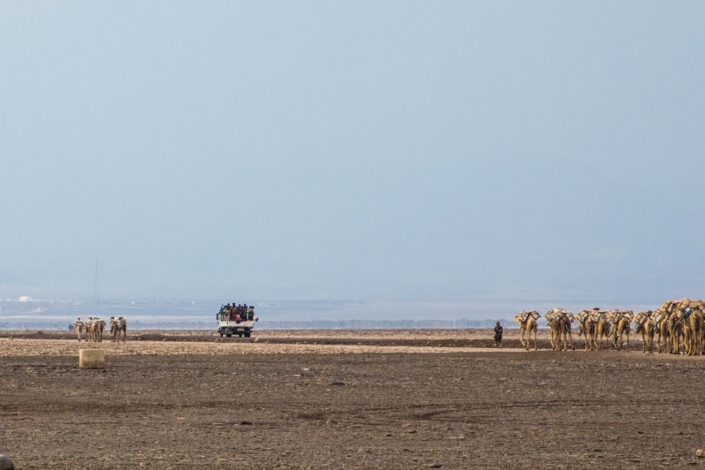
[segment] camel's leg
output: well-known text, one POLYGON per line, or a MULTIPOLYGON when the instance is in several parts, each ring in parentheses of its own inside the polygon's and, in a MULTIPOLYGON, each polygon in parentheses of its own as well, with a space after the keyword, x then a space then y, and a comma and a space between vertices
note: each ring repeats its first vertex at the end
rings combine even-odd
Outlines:
POLYGON ((680 355, 681 345, 683 341, 683 337, 682 332, 678 331, 677 331, 677 327, 675 331, 674 329, 674 333, 672 336, 672 354, 680 355))
POLYGON ((645 328, 642 326, 640 329, 641 334, 642 338, 642 352, 645 353, 647 352, 646 333, 645 328))
POLYGON ((652 328, 650 331, 650 335, 648 336, 649 342, 649 353, 652 354, 653 354, 654 345, 653 344, 654 336, 654 332, 652 328))
POLYGON ((557 330, 556 329, 555 340, 555 344, 554 349, 555 351, 559 351, 561 348, 561 336, 559 331, 557 330))
POLYGON ((623 339, 621 334, 622 333, 617 331, 617 327, 615 326, 614 336, 613 343, 614 346, 617 351, 620 351, 621 349, 623 339))
POLYGON ((616 326, 613 333, 608 340, 608 349, 609 347, 610 339, 613 347, 618 351, 619 351, 621 346, 621 342, 618 341, 622 339, 621 338, 620 334, 619 336, 616 328, 616 326))
POLYGON ((564 326, 561 326, 561 335, 562 351, 567 351, 567 338, 564 326))
POLYGON ((686 325, 684 325, 683 330, 683 340, 684 354, 688 356, 690 356, 691 348, 691 335, 690 328, 686 325))
POLYGON ((602 336, 603 336, 602 332, 598 327, 596 330, 595 338, 595 342, 596 350, 599 351, 601 350, 603 340, 602 336))
POLYGON ((696 318, 693 333, 693 350, 694 348, 693 354, 695 355, 699 355, 700 353, 701 346, 700 341, 700 319, 696 318))
POLYGON ((670 341, 669 332, 666 324, 663 323, 663 319, 660 330, 659 347, 663 346, 659 352, 664 354, 670 352, 670 341), (661 338, 663 338, 663 345, 661 342, 661 338))
POLYGON ((680 341, 675 323, 676 322, 669 322, 669 336, 671 344, 670 353, 673 354, 679 354, 680 350, 680 341))
POLYGON ((664 348, 663 353, 669 353, 671 349, 672 345, 672 340, 670 336, 670 332, 666 326, 665 330, 663 331, 664 343, 664 348))
POLYGON ((690 350, 691 352, 690 343, 691 337, 690 330, 689 328, 684 328, 683 337, 684 354, 687 356, 690 356, 690 350))

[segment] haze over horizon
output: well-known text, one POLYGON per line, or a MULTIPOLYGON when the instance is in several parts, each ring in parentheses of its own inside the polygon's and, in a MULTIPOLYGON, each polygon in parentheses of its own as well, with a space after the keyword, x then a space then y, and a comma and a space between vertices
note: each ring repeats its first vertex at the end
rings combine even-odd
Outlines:
POLYGON ((369 1, 231 2, 0 2, 0 217, 0 298, 92 297, 98 258, 100 293, 104 298, 267 299, 359 299, 379 301, 465 301, 483 297, 617 299, 653 302, 666 298, 705 297, 705 208, 699 177, 705 173, 704 2, 474 2, 369 1))

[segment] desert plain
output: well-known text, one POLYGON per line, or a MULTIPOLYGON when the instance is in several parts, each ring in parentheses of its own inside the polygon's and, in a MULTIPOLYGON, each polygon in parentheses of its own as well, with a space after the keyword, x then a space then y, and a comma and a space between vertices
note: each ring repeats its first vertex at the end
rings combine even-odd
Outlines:
POLYGON ((409 469, 442 468, 446 469, 679 468, 705 465, 705 459, 696 458, 696 449, 705 447, 705 358, 641 353, 641 341, 631 340, 631 351, 582 352, 583 341, 576 340, 576 351, 556 352, 548 350, 547 331, 540 332, 539 351, 520 350, 516 330, 505 330, 504 349, 496 349, 488 330, 384 331, 347 331, 258 331, 252 339, 222 338, 208 332, 129 332, 127 343, 80 343, 68 332, 0 332, 0 453, 11 458, 17 469, 125 469, 129 468, 198 469, 409 469), (105 369, 79 369, 77 357, 80 348, 105 349, 105 369))

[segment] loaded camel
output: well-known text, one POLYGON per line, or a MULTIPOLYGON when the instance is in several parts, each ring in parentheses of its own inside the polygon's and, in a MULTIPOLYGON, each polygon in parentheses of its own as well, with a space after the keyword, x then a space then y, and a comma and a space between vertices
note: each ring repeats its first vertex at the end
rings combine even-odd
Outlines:
POLYGON ((592 338, 594 334, 594 324, 592 321, 591 316, 592 312, 588 310, 581 310, 576 317, 578 321, 579 327, 578 332, 578 336, 584 335, 585 339, 585 344, 584 351, 592 350, 592 338))
POLYGON ((607 340, 609 343, 610 323, 607 317, 607 312, 603 311, 599 311, 599 309, 593 309, 590 319, 594 324, 592 339, 592 342, 595 350, 600 351, 603 345, 603 341, 607 340))
POLYGON ((568 346, 568 340, 570 341, 571 349, 575 350, 574 344, 572 339, 571 324, 574 320, 574 315, 570 312, 566 310, 558 308, 551 308, 545 315, 551 329, 551 346, 554 351, 561 350, 566 351, 568 346))
POLYGON ((703 333, 705 329, 703 326, 704 320, 703 315, 703 311, 705 307, 705 302, 700 300, 683 299, 678 305, 677 308, 682 315, 684 338, 684 348, 687 355, 698 355, 702 354, 703 346, 703 333))
POLYGON ((651 316, 654 327, 654 335, 658 334, 658 339, 656 343, 658 349, 658 353, 663 353, 667 351, 669 341, 667 324, 667 314, 659 308, 653 311, 651 316))
POLYGON ((520 341, 523 347, 529 351, 531 334, 533 331, 534 337, 534 350, 537 350, 537 332, 538 326, 537 321, 540 315, 535 309, 530 311, 523 311, 518 314, 517 315, 514 320, 520 324, 520 341), (526 341, 524 338, 526 334, 526 341))
POLYGON ((616 349, 620 351, 624 342, 624 337, 626 337, 627 352, 629 348, 630 322, 634 312, 630 310, 613 310, 609 312, 614 326, 612 332, 612 342, 616 349))
MULTIPOLYGON (((74 328, 75 332, 77 335, 78 342, 80 342, 82 338, 82 336, 86 330, 86 326, 84 322, 82 321, 80 317, 77 317, 76 321, 74 323, 74 328)), ((88 341, 88 339, 86 336, 86 341, 88 341)))
POLYGON ((117 319, 111 316, 110 321, 110 331, 113 335, 113 342, 119 342, 121 338, 124 343, 126 339, 127 321, 122 316, 117 319))
POLYGON ((658 310, 661 319, 659 323, 660 327, 659 348, 659 352, 667 352, 673 354, 679 354, 686 333, 685 328, 685 322, 687 308, 681 309, 681 305, 688 306, 691 301, 688 299, 675 300, 666 300, 658 310), (665 340, 662 348, 661 340, 662 336, 665 340))
POLYGON ((654 345, 654 335, 656 327, 654 316, 654 312, 650 311, 640 312, 634 316, 633 320, 636 325, 635 332, 637 333, 641 333, 643 345, 643 352, 653 353, 654 345))
POLYGON ((87 342, 102 342, 103 332, 105 325, 105 320, 98 318, 90 317, 85 321, 86 339, 87 342))

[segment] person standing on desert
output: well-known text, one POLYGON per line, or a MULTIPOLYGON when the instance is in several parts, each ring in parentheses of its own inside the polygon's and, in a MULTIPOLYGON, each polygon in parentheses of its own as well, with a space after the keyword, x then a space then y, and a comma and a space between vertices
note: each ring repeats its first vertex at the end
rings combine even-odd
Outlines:
POLYGON ((501 325, 499 321, 497 321, 494 330, 494 334, 495 332, 494 338, 496 343, 496 347, 501 348, 501 344, 503 331, 503 327, 501 325))

